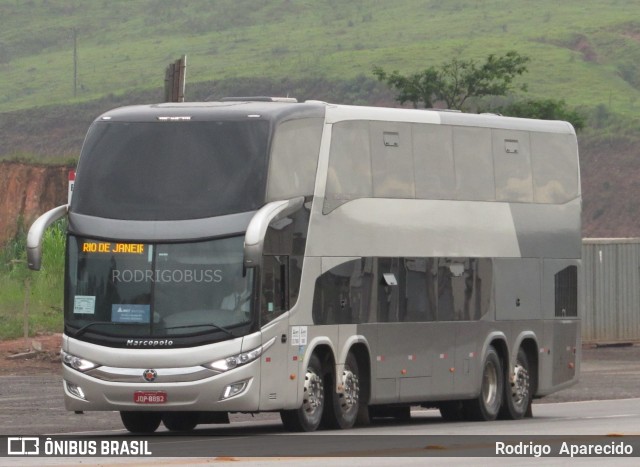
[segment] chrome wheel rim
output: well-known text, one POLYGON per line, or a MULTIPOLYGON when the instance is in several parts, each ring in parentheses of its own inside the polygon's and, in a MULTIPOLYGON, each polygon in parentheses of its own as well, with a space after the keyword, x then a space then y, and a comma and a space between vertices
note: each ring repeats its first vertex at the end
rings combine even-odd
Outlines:
POLYGON ((526 404, 529 397, 529 374, 526 368, 519 362, 515 365, 511 386, 511 392, 514 405, 520 407, 526 404))
POLYGON ((485 406, 489 407, 493 407, 496 403, 498 396, 498 372, 494 362, 488 361, 485 369, 483 379, 482 392, 485 406))
POLYGON ((321 416, 324 404, 324 387, 322 378, 313 371, 310 367, 306 372, 305 376, 303 409, 308 419, 314 419, 321 416))
POLYGON ((351 371, 350 367, 345 367, 343 374, 343 392, 341 395, 341 407, 344 412, 348 412, 357 407, 359 398, 359 380, 357 375, 351 371))

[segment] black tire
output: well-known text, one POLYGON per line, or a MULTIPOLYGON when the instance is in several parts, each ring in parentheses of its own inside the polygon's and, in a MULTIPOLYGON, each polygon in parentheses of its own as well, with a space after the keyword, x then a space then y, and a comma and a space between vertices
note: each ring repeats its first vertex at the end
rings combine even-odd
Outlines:
POLYGON ((199 420, 199 416, 198 412, 165 412, 162 417, 162 421, 166 428, 171 431, 175 431, 184 432, 193 430, 198 424, 199 420))
POLYGON ((352 353, 349 353, 345 362, 342 377, 344 389, 342 393, 336 393, 334 385, 326 388, 327 400, 327 410, 333 409, 331 413, 327 413, 327 426, 331 428, 348 429, 354 426, 357 421, 362 423, 363 419, 361 412, 367 411, 366 405, 362 405, 361 377, 356 358, 352 353))
POLYGON ((311 356, 305 375, 304 392, 302 405, 299 409, 293 410, 284 410, 280 412, 282 422, 288 431, 300 431, 309 432, 314 431, 319 427, 325 407, 325 390, 322 366, 316 354, 311 356))
POLYGON ((162 416, 161 412, 142 412, 122 411, 120 414, 123 425, 129 432, 136 433, 154 433, 160 424, 162 416))
POLYGON ((504 386, 504 401, 499 416, 504 419, 518 420, 524 418, 531 410, 532 397, 531 374, 528 357, 524 349, 520 348, 516 357, 516 361, 515 366, 511 369, 506 371, 506 382, 504 386))
POLYGON ((457 421, 464 420, 465 418, 463 403, 462 401, 448 401, 446 402, 440 403, 439 408, 440 413, 443 419, 449 421, 457 421))
POLYGON ((493 346, 489 346, 484 359, 480 392, 479 396, 475 399, 467 401, 463 404, 465 414, 470 420, 487 421, 491 421, 496 419, 500 411, 503 399, 504 389, 504 373, 499 356, 493 346))

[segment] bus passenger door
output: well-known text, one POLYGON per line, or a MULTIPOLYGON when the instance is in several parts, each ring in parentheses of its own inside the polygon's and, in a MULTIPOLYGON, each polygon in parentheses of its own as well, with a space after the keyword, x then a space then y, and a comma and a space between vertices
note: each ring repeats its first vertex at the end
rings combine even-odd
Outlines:
POLYGON ((264 255, 261 273, 261 289, 259 309, 259 315, 263 345, 274 339, 276 340, 261 357, 260 394, 260 410, 273 410, 282 408, 285 400, 295 399, 296 383, 290 381, 287 375, 288 353, 288 316, 282 316, 289 308, 289 256, 283 255, 264 255))

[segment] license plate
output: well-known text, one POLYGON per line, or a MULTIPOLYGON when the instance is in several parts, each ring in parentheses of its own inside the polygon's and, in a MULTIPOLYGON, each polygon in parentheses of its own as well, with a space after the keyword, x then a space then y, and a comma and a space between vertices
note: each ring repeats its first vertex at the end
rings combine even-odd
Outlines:
POLYGON ((167 402, 167 393, 163 391, 135 391, 133 399, 135 403, 142 404, 162 404, 167 402))

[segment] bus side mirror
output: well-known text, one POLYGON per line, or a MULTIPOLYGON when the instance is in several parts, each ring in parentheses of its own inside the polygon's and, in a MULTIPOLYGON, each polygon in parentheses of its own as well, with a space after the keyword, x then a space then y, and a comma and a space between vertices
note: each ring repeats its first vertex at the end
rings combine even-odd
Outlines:
POLYGON ((301 209, 304 203, 304 197, 300 196, 289 200, 275 201, 267 204, 257 211, 250 221, 246 232, 244 244, 244 268, 251 268, 259 266, 263 251, 264 245, 264 241, 268 227, 273 223, 286 217, 296 212, 301 209))
POLYGON ((40 270, 42 257, 42 239, 45 231, 52 223, 66 215, 68 210, 68 203, 57 207, 48 211, 35 220, 30 228, 27 237, 26 250, 28 267, 33 270, 40 270))

